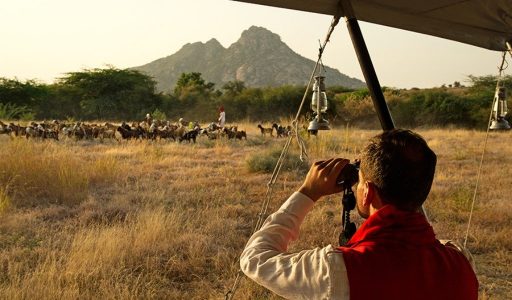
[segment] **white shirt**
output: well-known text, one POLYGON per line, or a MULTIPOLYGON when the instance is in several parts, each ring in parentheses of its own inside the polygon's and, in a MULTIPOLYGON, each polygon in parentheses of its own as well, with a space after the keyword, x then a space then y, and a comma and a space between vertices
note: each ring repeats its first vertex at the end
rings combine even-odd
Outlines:
MULTIPOLYGON (((299 192, 294 192, 287 200, 278 211, 269 216, 259 231, 253 234, 249 240, 241 256, 240 262, 241 270, 251 279, 282 297, 289 299, 349 299, 349 285, 347 272, 342 253, 331 246, 301 251, 297 253, 286 253, 287 249, 290 242, 298 238, 300 226, 306 215, 312 208, 314 203, 310 198, 299 192)), ((470 253, 451 240, 439 240, 444 245, 461 251, 468 259, 476 273, 474 262, 470 253)))
POLYGON ((225 112, 223 111, 219 113, 221 114, 220 115, 218 120, 220 124, 218 124, 222 127, 224 127, 225 121, 225 112))
POLYGON ((278 211, 269 216, 261 228, 249 240, 241 256, 240 263, 241 269, 248 277, 277 294, 288 299, 349 299, 349 286, 346 268, 342 254, 330 245, 326 247, 300 251, 296 253, 286 253, 287 249, 290 242, 298 238, 300 226, 306 215, 313 207, 314 202, 302 193, 294 192, 278 211))

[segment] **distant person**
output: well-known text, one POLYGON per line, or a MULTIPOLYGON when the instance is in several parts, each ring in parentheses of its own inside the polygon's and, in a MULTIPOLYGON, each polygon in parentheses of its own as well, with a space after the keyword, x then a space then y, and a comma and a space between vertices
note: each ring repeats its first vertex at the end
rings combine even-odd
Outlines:
POLYGON ((179 118, 178 122, 178 126, 181 127, 187 127, 189 124, 189 122, 188 122, 182 118, 179 118))
POLYGON ((274 213, 268 217, 260 230, 254 233, 246 245, 240 260, 241 269, 250 278, 281 296, 290 299, 412 299, 419 300, 442 299, 459 299, 476 300, 478 296, 478 282, 469 260, 452 243, 442 243, 436 239, 433 229, 419 210, 429 194, 435 171, 436 156, 422 137, 408 130, 397 129, 385 132, 371 139, 362 152, 360 162, 359 179, 355 193, 357 211, 365 220, 346 245, 339 247, 328 246, 293 252, 288 251, 289 242, 298 239, 301 222, 323 196, 341 192, 343 188, 337 182, 338 175, 349 163, 347 159, 336 158, 314 163, 301 187, 274 213))
POLYGON ((153 119, 151 115, 152 114, 147 113, 149 114, 146 114, 145 121, 148 125, 151 125, 153 123, 153 119))
POLYGON ((225 124, 225 114, 224 107, 222 106, 220 106, 219 111, 219 116, 218 120, 219 126, 223 128, 225 124))

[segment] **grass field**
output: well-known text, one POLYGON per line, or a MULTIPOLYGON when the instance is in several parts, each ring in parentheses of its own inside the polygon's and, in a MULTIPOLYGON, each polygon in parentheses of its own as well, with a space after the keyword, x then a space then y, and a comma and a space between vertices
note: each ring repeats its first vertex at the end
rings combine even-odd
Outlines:
MULTIPOLYGON (((253 124, 241 124, 239 128, 248 130, 248 141, 199 139, 197 144, 179 144, 172 142, 105 142, 68 140, 41 142, 0 136, 1 153, 0 166, 0 299, 6 299, 125 299, 148 298, 187 299, 220 299, 232 284, 238 268, 236 261, 255 224, 266 191, 271 169, 286 139, 262 138, 253 124)), ((476 261, 482 299, 512 299, 512 200, 512 132, 492 133, 490 137, 468 243, 476 261)), ((432 191, 425 207, 438 237, 463 241, 467 225, 480 157, 485 138, 485 132, 450 129, 419 131, 438 155, 438 166, 432 191)), ((307 217, 299 238, 291 250, 337 243, 340 226, 340 196, 332 196, 319 202, 307 217)), ((336 129, 306 140, 311 161, 340 155, 354 160, 368 138, 379 132, 351 129, 336 129)), ((308 166, 297 160, 297 147, 294 143, 287 163, 274 187, 269 213, 273 211, 299 186, 308 166)), ((235 299, 278 299, 274 295, 244 278, 235 299)))

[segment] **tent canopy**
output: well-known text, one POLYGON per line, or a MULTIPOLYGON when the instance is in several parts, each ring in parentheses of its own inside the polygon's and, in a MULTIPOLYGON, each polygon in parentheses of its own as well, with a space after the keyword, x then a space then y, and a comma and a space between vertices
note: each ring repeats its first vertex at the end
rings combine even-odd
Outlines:
MULTIPOLYGON (((512 42, 512 0, 354 0, 351 1, 355 17, 359 20, 439 37, 493 50, 503 51, 507 49, 506 42, 512 42)), ((236 1, 252 3, 330 15, 346 16, 339 4, 339 0, 234 0, 236 1)))

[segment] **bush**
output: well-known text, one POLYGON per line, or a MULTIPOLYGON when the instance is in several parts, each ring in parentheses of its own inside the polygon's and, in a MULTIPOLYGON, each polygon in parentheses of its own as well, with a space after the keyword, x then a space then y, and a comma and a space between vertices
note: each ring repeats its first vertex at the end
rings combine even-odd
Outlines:
POLYGON ((156 120, 167 120, 167 118, 166 114, 158 109, 155 109, 152 114, 152 117, 156 120))
POLYGON ((17 106, 13 104, 9 103, 0 103, 0 119, 11 120, 16 119, 20 119, 20 118, 24 120, 27 118, 34 118, 34 114, 25 106, 17 106))
MULTIPOLYGON (((262 154, 255 154, 247 160, 247 166, 249 171, 254 172, 272 173, 281 154, 282 149, 271 149, 262 154)), ((300 161, 298 153, 289 152, 285 159, 284 164, 281 171, 289 171, 298 172, 302 174, 306 174, 309 169, 308 163, 300 161)))

